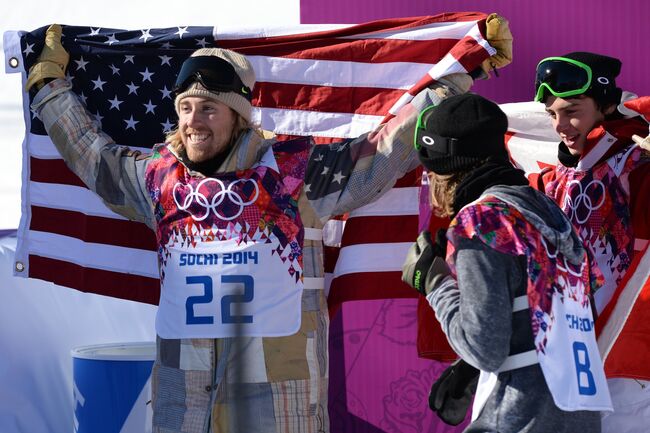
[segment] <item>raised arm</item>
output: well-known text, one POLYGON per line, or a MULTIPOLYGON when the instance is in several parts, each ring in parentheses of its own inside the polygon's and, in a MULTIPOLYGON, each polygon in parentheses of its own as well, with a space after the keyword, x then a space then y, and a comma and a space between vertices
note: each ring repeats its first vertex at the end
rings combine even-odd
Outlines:
POLYGON ((71 90, 71 85, 63 78, 69 56, 61 44, 61 26, 53 25, 47 30, 45 46, 36 64, 30 69, 27 85, 27 90, 34 86, 40 89, 33 100, 32 107, 43 121, 46 131, 68 166, 84 183, 88 188, 98 194, 108 207, 115 212, 127 218, 145 223, 153 229, 154 223, 152 205, 144 184, 144 173, 148 159, 139 152, 132 151, 128 147, 116 145, 111 138, 100 130, 99 124, 87 111, 84 105, 71 90))
POLYGON ((391 188, 399 178, 409 171, 417 167, 418 162, 413 145, 413 138, 418 114, 424 108, 432 104, 436 105, 448 96, 467 92, 473 81, 467 74, 454 74, 436 84, 433 89, 426 89, 420 93, 392 119, 375 130, 360 137, 331 144, 314 147, 310 158, 306 176, 307 196, 319 217, 324 221, 331 216, 345 213, 372 202, 391 188))

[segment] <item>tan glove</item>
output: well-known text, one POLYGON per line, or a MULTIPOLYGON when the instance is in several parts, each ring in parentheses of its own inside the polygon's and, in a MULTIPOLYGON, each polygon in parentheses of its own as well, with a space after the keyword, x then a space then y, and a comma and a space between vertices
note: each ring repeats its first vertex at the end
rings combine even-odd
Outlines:
POLYGON ((501 68, 512 62, 512 53, 513 37, 510 31, 508 21, 503 17, 495 13, 491 13, 486 20, 486 38, 488 43, 497 50, 496 54, 487 59, 482 62, 481 67, 488 75, 491 70, 497 68, 501 68))
POLYGON ((54 24, 47 29, 45 37, 45 43, 36 63, 30 68, 28 78, 26 85, 26 91, 36 84, 42 84, 43 80, 47 78, 64 78, 66 69, 69 59, 69 55, 62 45, 61 42, 62 29, 60 25, 54 24))

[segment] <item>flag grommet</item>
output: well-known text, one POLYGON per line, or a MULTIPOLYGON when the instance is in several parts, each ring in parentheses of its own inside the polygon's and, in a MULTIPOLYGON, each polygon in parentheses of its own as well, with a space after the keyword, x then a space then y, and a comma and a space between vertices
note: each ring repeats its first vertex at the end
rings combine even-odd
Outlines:
POLYGON ((15 264, 15 270, 18 272, 23 272, 25 269, 25 267, 23 263, 19 261, 18 260, 15 264))
POLYGON ((18 68, 18 67, 20 63, 17 57, 11 57, 8 61, 10 67, 15 68, 13 69, 18 68))

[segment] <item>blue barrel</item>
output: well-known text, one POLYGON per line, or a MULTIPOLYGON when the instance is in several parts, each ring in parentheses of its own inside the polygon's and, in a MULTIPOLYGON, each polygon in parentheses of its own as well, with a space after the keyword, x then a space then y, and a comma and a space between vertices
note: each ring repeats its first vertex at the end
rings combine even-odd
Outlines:
POLYGON ((142 433, 151 431, 150 377, 156 350, 154 342, 136 343, 106 344, 80 347, 70 351, 73 359, 74 423, 74 432, 79 433, 142 433))

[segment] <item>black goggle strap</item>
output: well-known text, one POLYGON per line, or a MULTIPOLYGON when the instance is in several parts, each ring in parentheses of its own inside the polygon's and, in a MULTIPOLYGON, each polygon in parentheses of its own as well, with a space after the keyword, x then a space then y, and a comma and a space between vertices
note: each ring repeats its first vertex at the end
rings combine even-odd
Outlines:
POLYGON ((418 135, 420 145, 419 149, 424 148, 431 150, 431 151, 445 155, 458 155, 457 149, 459 140, 455 138, 443 137, 427 131, 421 131, 418 135))
POLYGON ((426 130, 426 124, 429 116, 433 114, 433 109, 437 106, 431 105, 427 107, 419 114, 416 126, 416 132, 414 138, 414 148, 419 151, 422 147, 438 153, 452 155, 456 154, 456 148, 459 140, 455 138, 443 137, 426 130))
POLYGON ((231 91, 240 95, 249 101, 252 101, 252 93, 251 89, 244 85, 231 63, 226 60, 216 56, 196 56, 187 58, 183 63, 179 72, 174 88, 176 94, 181 93, 187 89, 193 82, 198 81, 207 89, 213 91, 231 91))

